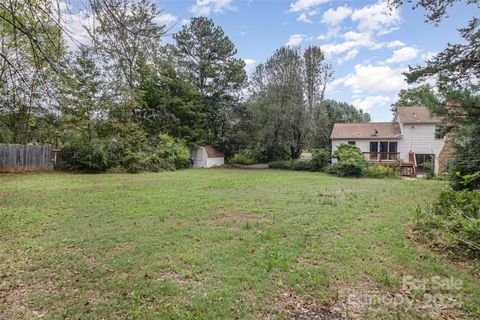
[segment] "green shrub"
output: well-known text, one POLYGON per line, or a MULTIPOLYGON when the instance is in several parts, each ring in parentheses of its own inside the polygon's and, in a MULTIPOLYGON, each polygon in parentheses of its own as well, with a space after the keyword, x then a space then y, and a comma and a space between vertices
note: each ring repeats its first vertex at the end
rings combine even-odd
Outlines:
POLYGON ((366 161, 361 151, 358 147, 352 145, 346 144, 341 144, 333 154, 333 157, 338 159, 339 162, 343 162, 345 161, 362 163, 366 165, 366 161))
POLYGON ((375 178, 400 178, 400 172, 398 168, 396 167, 384 165, 376 164, 371 164, 365 171, 365 175, 366 177, 375 178))
POLYGON ((144 171, 145 167, 138 163, 133 162, 133 163, 128 164, 127 168, 127 172, 130 173, 139 173, 143 171, 144 171))
POLYGON ((146 142, 134 146, 110 140, 95 139, 91 141, 84 138, 73 140, 64 146, 62 152, 62 158, 64 162, 64 169, 73 171, 90 172, 118 172, 120 168, 124 168, 127 172, 134 173, 145 171, 152 171, 157 172, 163 170, 173 170, 186 167, 190 154, 190 150, 183 141, 177 141, 164 133, 146 142))
POLYGON ((272 169, 291 170, 292 168, 292 161, 283 160, 280 160, 276 161, 270 162, 269 167, 272 169))
POLYGON ((173 170, 186 167, 187 165, 190 154, 188 147, 181 141, 175 141, 170 135, 162 134, 142 146, 140 150, 133 152, 129 152, 122 162, 127 171, 133 173, 144 171, 149 171, 158 172, 164 170, 173 170))
POLYGON ((444 190, 439 196, 437 200, 431 207, 423 208, 417 208, 414 217, 415 222, 414 229, 416 233, 422 236, 426 239, 434 246, 455 255, 465 255, 480 259, 480 192, 476 191, 462 190, 464 191, 444 190))
POLYGON ((428 179, 432 179, 435 177, 434 166, 434 162, 432 161, 425 161, 423 165, 424 166, 425 174, 425 178, 428 179))
POLYGON ((337 175, 337 164, 333 164, 331 165, 327 165, 329 166, 325 167, 325 172, 332 175, 337 175))
POLYGON ((150 160, 147 166, 147 170, 149 167, 169 170, 173 170, 176 168, 182 168, 187 166, 188 160, 190 154, 189 150, 185 144, 181 141, 177 141, 172 137, 166 134, 161 134, 150 142, 150 147, 148 151, 152 153, 150 160))
POLYGON ((452 187, 456 190, 467 189, 469 190, 480 189, 480 178, 473 179, 469 179, 468 183, 462 178, 465 176, 471 176, 480 171, 480 125, 477 124, 468 126, 466 125, 458 127, 455 133, 454 145, 455 147, 455 156, 453 160, 450 164, 451 172, 454 173, 452 181, 452 187))
POLYGON ((64 163, 64 169, 72 171, 91 172, 95 173, 99 172, 103 172, 118 165, 123 153, 123 148, 113 141, 97 139, 90 141, 83 139, 79 139, 71 142, 62 148, 62 156, 64 163))
POLYGON ((256 163, 255 159, 251 153, 252 152, 243 151, 245 152, 238 153, 233 156, 228 162, 230 164, 239 164, 248 165, 256 163))
POLYGON ((361 151, 358 147, 351 145, 345 144, 341 144, 333 154, 333 158, 337 158, 338 163, 327 170, 329 172, 341 177, 359 177, 363 175, 367 169, 367 162, 364 157, 361 151))
POLYGON ((331 157, 331 153, 327 149, 321 148, 323 149, 316 149, 312 150, 312 160, 311 158, 312 166, 314 171, 320 171, 324 169, 327 165, 329 160, 331 157))
POLYGON ((334 170, 336 175, 340 177, 359 177, 363 175, 366 169, 366 167, 364 163, 356 161, 343 161, 335 165, 335 169, 332 170, 334 170))
POLYGON ((291 169, 297 171, 315 171, 315 167, 313 161, 309 160, 303 160, 301 161, 293 161, 291 165, 291 169))

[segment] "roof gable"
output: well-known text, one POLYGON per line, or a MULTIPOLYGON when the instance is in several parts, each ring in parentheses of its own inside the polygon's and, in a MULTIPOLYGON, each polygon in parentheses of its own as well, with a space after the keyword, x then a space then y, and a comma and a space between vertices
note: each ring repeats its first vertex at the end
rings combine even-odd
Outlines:
POLYGON ((211 158, 224 157, 224 153, 221 152, 217 150, 211 145, 206 145, 202 146, 204 147, 207 153, 208 158, 211 158))
POLYGON ((397 107, 397 111, 396 116, 397 121, 408 124, 417 123, 421 123, 425 124, 432 123, 440 123, 441 119, 435 116, 432 116, 430 111, 427 107, 423 106, 418 106, 416 107, 397 107))
POLYGON ((331 139, 401 139, 401 132, 399 124, 396 122, 386 122, 384 123, 378 122, 376 123, 336 123, 332 131, 331 139))

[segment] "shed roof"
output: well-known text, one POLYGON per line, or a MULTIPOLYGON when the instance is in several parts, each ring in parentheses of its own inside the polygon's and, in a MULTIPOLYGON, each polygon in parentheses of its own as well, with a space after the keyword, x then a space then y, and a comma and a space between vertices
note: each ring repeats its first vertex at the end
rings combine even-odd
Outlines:
POLYGON ((336 123, 332 131, 331 139, 401 139, 401 132, 399 124, 396 122, 374 122, 372 123, 336 123))
POLYGON ((207 155, 209 158, 224 157, 224 153, 221 152, 217 150, 211 145, 204 145, 202 146, 206 149, 207 155))
POLYGON ((419 106, 415 107, 397 107, 397 120, 400 122, 409 124, 414 123, 437 123, 441 122, 441 119, 435 116, 432 116, 430 111, 427 107, 423 106, 419 106))

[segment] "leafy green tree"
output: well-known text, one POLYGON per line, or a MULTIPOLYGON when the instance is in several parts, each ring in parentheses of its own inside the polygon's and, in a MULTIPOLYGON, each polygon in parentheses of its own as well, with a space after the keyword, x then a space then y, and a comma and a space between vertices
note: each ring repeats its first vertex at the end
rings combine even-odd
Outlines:
POLYGON ((265 63, 258 66, 252 78, 251 89, 253 93, 251 97, 252 106, 255 110, 255 115, 259 135, 257 144, 265 146, 270 159, 279 159, 287 157, 298 158, 306 144, 307 137, 311 129, 309 126, 310 122, 308 105, 305 100, 304 72, 305 66, 299 48, 283 47, 276 50, 272 56, 265 63))
POLYGON ((303 58, 305 66, 305 73, 304 78, 308 109, 310 122, 309 126, 311 129, 307 143, 310 148, 323 148, 328 145, 330 129, 327 111, 323 103, 327 84, 333 76, 333 70, 330 64, 325 63, 325 57, 320 47, 310 46, 303 52, 303 58))
POLYGON ((326 147, 330 145, 330 135, 332 131, 333 127, 335 123, 355 123, 370 122, 371 120, 369 113, 359 110, 352 105, 345 102, 340 102, 333 100, 328 99, 323 102, 324 108, 326 112, 327 118, 327 124, 321 134, 318 138, 318 142, 322 147, 326 147))
POLYGON ((398 100, 393 104, 391 108, 393 112, 396 112, 397 107, 414 106, 434 106, 439 104, 439 98, 432 89, 430 85, 426 84, 414 88, 402 89, 398 95, 398 100))
POLYGON ((75 132, 86 135, 88 141, 92 141, 97 135, 95 128, 95 123, 107 117, 108 113, 108 98, 106 94, 106 87, 102 78, 102 73, 95 61, 91 51, 87 48, 83 47, 75 54, 70 69, 70 75, 68 85, 62 91, 62 100, 61 107, 63 124, 66 130, 73 128, 75 132))
POLYGON ((132 89, 137 87, 139 80, 139 68, 142 64, 149 63, 151 64, 159 53, 160 40, 164 34, 164 26, 157 25, 154 20, 158 13, 158 7, 156 3, 149 0, 142 0, 134 2, 130 0, 110 0, 107 6, 103 1, 93 2, 94 9, 96 13, 96 17, 99 21, 92 30, 88 30, 93 42, 96 52, 102 57, 107 68, 112 71, 114 77, 122 81, 122 83, 132 89), (116 11, 112 14, 112 8, 116 11))
POLYGON ((206 126, 205 124, 206 116, 204 112, 201 97, 196 88, 192 85, 182 80, 172 66, 167 66, 165 63, 162 68, 162 72, 158 73, 147 66, 144 67, 139 87, 141 94, 142 105, 137 113, 138 119, 144 129, 149 136, 155 136, 160 132, 164 132, 175 138, 183 139, 191 145, 205 142, 206 138, 206 126))
MULTIPOLYGON (((437 84, 440 100, 432 109, 436 114, 444 117, 454 132, 456 151, 456 155, 452 170, 463 176, 468 176, 480 172, 479 159, 479 154, 474 152, 480 125, 480 86, 478 82, 480 71, 480 18, 474 17, 468 21, 467 26, 459 30, 460 34, 464 41, 458 44, 448 44, 446 48, 427 61, 425 66, 416 66, 406 73, 408 83, 420 82, 433 77, 437 78, 437 84)), ((463 2, 476 10, 480 9, 480 1, 476 0, 419 0, 414 2, 416 7, 422 7, 427 10, 427 21, 439 24, 447 15, 448 8, 459 2, 463 2)), ((404 0, 393 0, 392 4, 398 6, 402 4, 404 0)), ((458 181, 454 181, 458 187, 458 181)))
POLYGON ((187 76, 188 81, 197 87, 202 97, 207 115, 209 142, 218 143, 225 139, 225 135, 228 130, 228 115, 238 100, 238 93, 246 81, 245 64, 242 59, 234 58, 237 52, 234 45, 219 26, 215 26, 212 20, 204 17, 192 18, 188 25, 183 26, 182 30, 174 35, 176 43, 175 51, 177 55, 181 73, 187 76))
POLYGON ((22 1, 7 0, 0 3, 0 114, 5 140, 10 142, 23 143, 36 142, 36 133, 33 129, 37 118, 51 113, 55 102, 56 87, 52 86, 55 76, 55 72, 59 73, 65 52, 61 30, 51 15, 40 13, 54 11, 54 4, 50 1, 40 0, 33 3, 22 1))

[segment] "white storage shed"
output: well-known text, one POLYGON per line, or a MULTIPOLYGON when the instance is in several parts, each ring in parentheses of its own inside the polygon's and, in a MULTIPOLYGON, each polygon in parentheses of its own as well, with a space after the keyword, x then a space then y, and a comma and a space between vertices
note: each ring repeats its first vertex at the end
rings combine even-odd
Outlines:
POLYGON ((208 168, 220 166, 224 165, 224 154, 216 149, 211 145, 203 145, 192 151, 193 166, 199 168, 208 168))

